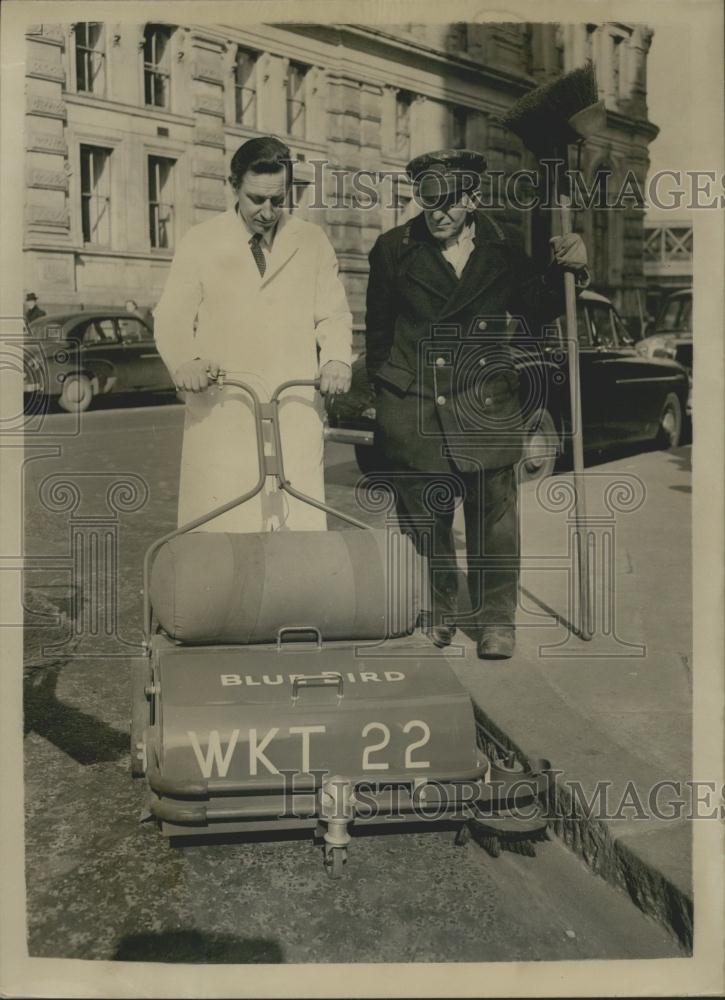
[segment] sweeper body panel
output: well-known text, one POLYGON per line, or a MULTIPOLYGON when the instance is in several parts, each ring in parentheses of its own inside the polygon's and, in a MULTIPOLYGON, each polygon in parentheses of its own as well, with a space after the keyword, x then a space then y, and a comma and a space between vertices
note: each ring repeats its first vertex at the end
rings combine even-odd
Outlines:
POLYGON ((248 829, 251 820, 257 829, 275 829, 278 820, 301 820, 301 827, 319 819, 319 792, 333 779, 359 797, 367 795, 364 809, 358 804, 354 818, 386 823, 394 813, 390 786, 397 786, 397 810, 419 819, 431 808, 433 785, 439 814, 462 818, 462 804, 479 798, 478 782, 487 774, 488 762, 476 743, 476 731, 470 700, 442 656, 356 656, 352 645, 290 650, 278 646, 201 648, 180 646, 161 636, 154 638, 150 682, 143 694, 149 703, 148 724, 142 733, 151 798, 150 810, 161 820, 165 834, 199 835, 248 829))

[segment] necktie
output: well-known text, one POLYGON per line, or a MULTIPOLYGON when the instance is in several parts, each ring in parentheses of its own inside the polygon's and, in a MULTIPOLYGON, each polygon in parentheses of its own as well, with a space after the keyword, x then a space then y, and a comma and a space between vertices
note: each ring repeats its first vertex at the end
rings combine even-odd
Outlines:
POLYGON ((249 242, 250 247, 261 276, 264 276, 266 268, 266 262, 263 250, 261 246, 262 234, 254 234, 249 242))

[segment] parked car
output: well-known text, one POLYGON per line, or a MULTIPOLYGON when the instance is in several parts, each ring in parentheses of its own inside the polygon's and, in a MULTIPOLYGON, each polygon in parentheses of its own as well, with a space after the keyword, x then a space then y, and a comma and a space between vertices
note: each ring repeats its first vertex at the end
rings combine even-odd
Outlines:
MULTIPOLYGON (((687 371, 692 385, 693 351, 692 310, 692 288, 672 292, 664 301, 656 318, 652 332, 638 342, 637 350, 644 358, 670 358, 679 362, 687 371)), ((686 411, 689 415, 691 411, 691 392, 686 411)))
MULTIPOLYGON (((682 439, 683 415, 688 399, 688 374, 682 365, 668 358, 642 356, 609 298, 585 289, 578 299, 578 332, 584 449, 596 452, 624 442, 656 441, 663 448, 676 447, 682 439)), ((519 387, 524 423, 524 455, 521 471, 523 479, 537 479, 552 473, 561 457, 570 452, 571 429, 565 320, 562 316, 547 328, 542 339, 522 336, 514 327, 508 331, 519 379, 519 387)), ((374 444, 375 394, 367 378, 364 354, 354 360, 350 392, 327 401, 327 440, 354 444, 357 463, 362 472, 378 471, 385 466, 374 444)))
POLYGON ((27 397, 55 401, 67 412, 80 412, 86 410, 98 396, 110 393, 174 390, 173 383, 157 351, 151 327, 140 316, 118 308, 103 308, 78 311, 56 312, 34 320, 28 327, 24 390, 27 397))

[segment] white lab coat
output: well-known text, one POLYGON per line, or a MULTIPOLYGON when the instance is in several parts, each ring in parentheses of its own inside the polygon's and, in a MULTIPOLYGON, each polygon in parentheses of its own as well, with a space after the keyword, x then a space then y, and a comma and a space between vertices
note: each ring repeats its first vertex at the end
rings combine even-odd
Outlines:
MULTIPOLYGON (((156 343, 160 354, 172 375, 183 363, 198 357, 217 362, 228 375, 250 383, 264 402, 283 380, 316 378, 320 368, 331 359, 351 364, 352 321, 333 248, 322 228, 294 216, 281 216, 263 279, 250 250, 247 231, 233 208, 190 229, 179 244, 162 297, 154 311, 156 343)), ((202 392, 186 394, 178 515, 180 526, 252 488, 260 475, 250 397, 236 389, 211 387, 202 392)), ((319 500, 324 500, 322 398, 311 388, 294 388, 282 395, 279 411, 285 474, 293 487, 319 500)), ((325 530, 326 514, 276 489, 274 479, 267 479, 264 491, 246 504, 236 507, 203 526, 205 531, 325 530)))

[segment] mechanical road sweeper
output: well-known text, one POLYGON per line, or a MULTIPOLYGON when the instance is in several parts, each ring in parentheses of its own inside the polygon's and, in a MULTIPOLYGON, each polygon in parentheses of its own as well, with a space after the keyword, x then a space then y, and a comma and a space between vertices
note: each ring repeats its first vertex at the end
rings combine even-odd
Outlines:
POLYGON ((278 417, 280 396, 291 387, 320 385, 310 381, 285 382, 264 403, 249 384, 220 374, 215 383, 220 391, 246 393, 253 406, 260 476, 250 491, 154 542, 144 561, 144 654, 134 660, 131 733, 132 773, 148 782, 149 811, 170 839, 308 828, 322 845, 325 869, 332 878, 341 875, 355 831, 366 824, 388 833, 392 822, 453 821, 460 844, 472 831, 493 854, 512 842, 531 854, 530 843, 547 831, 540 804, 546 781, 544 764, 519 759, 476 722, 472 702, 444 656, 420 631, 421 610, 416 581, 424 578, 411 541, 397 530, 377 529, 298 492, 285 476, 278 417), (351 530, 291 531, 239 534, 202 530, 214 517, 260 493, 271 476, 279 489, 348 523, 351 530), (271 453, 264 454, 265 429, 271 431, 271 453))

